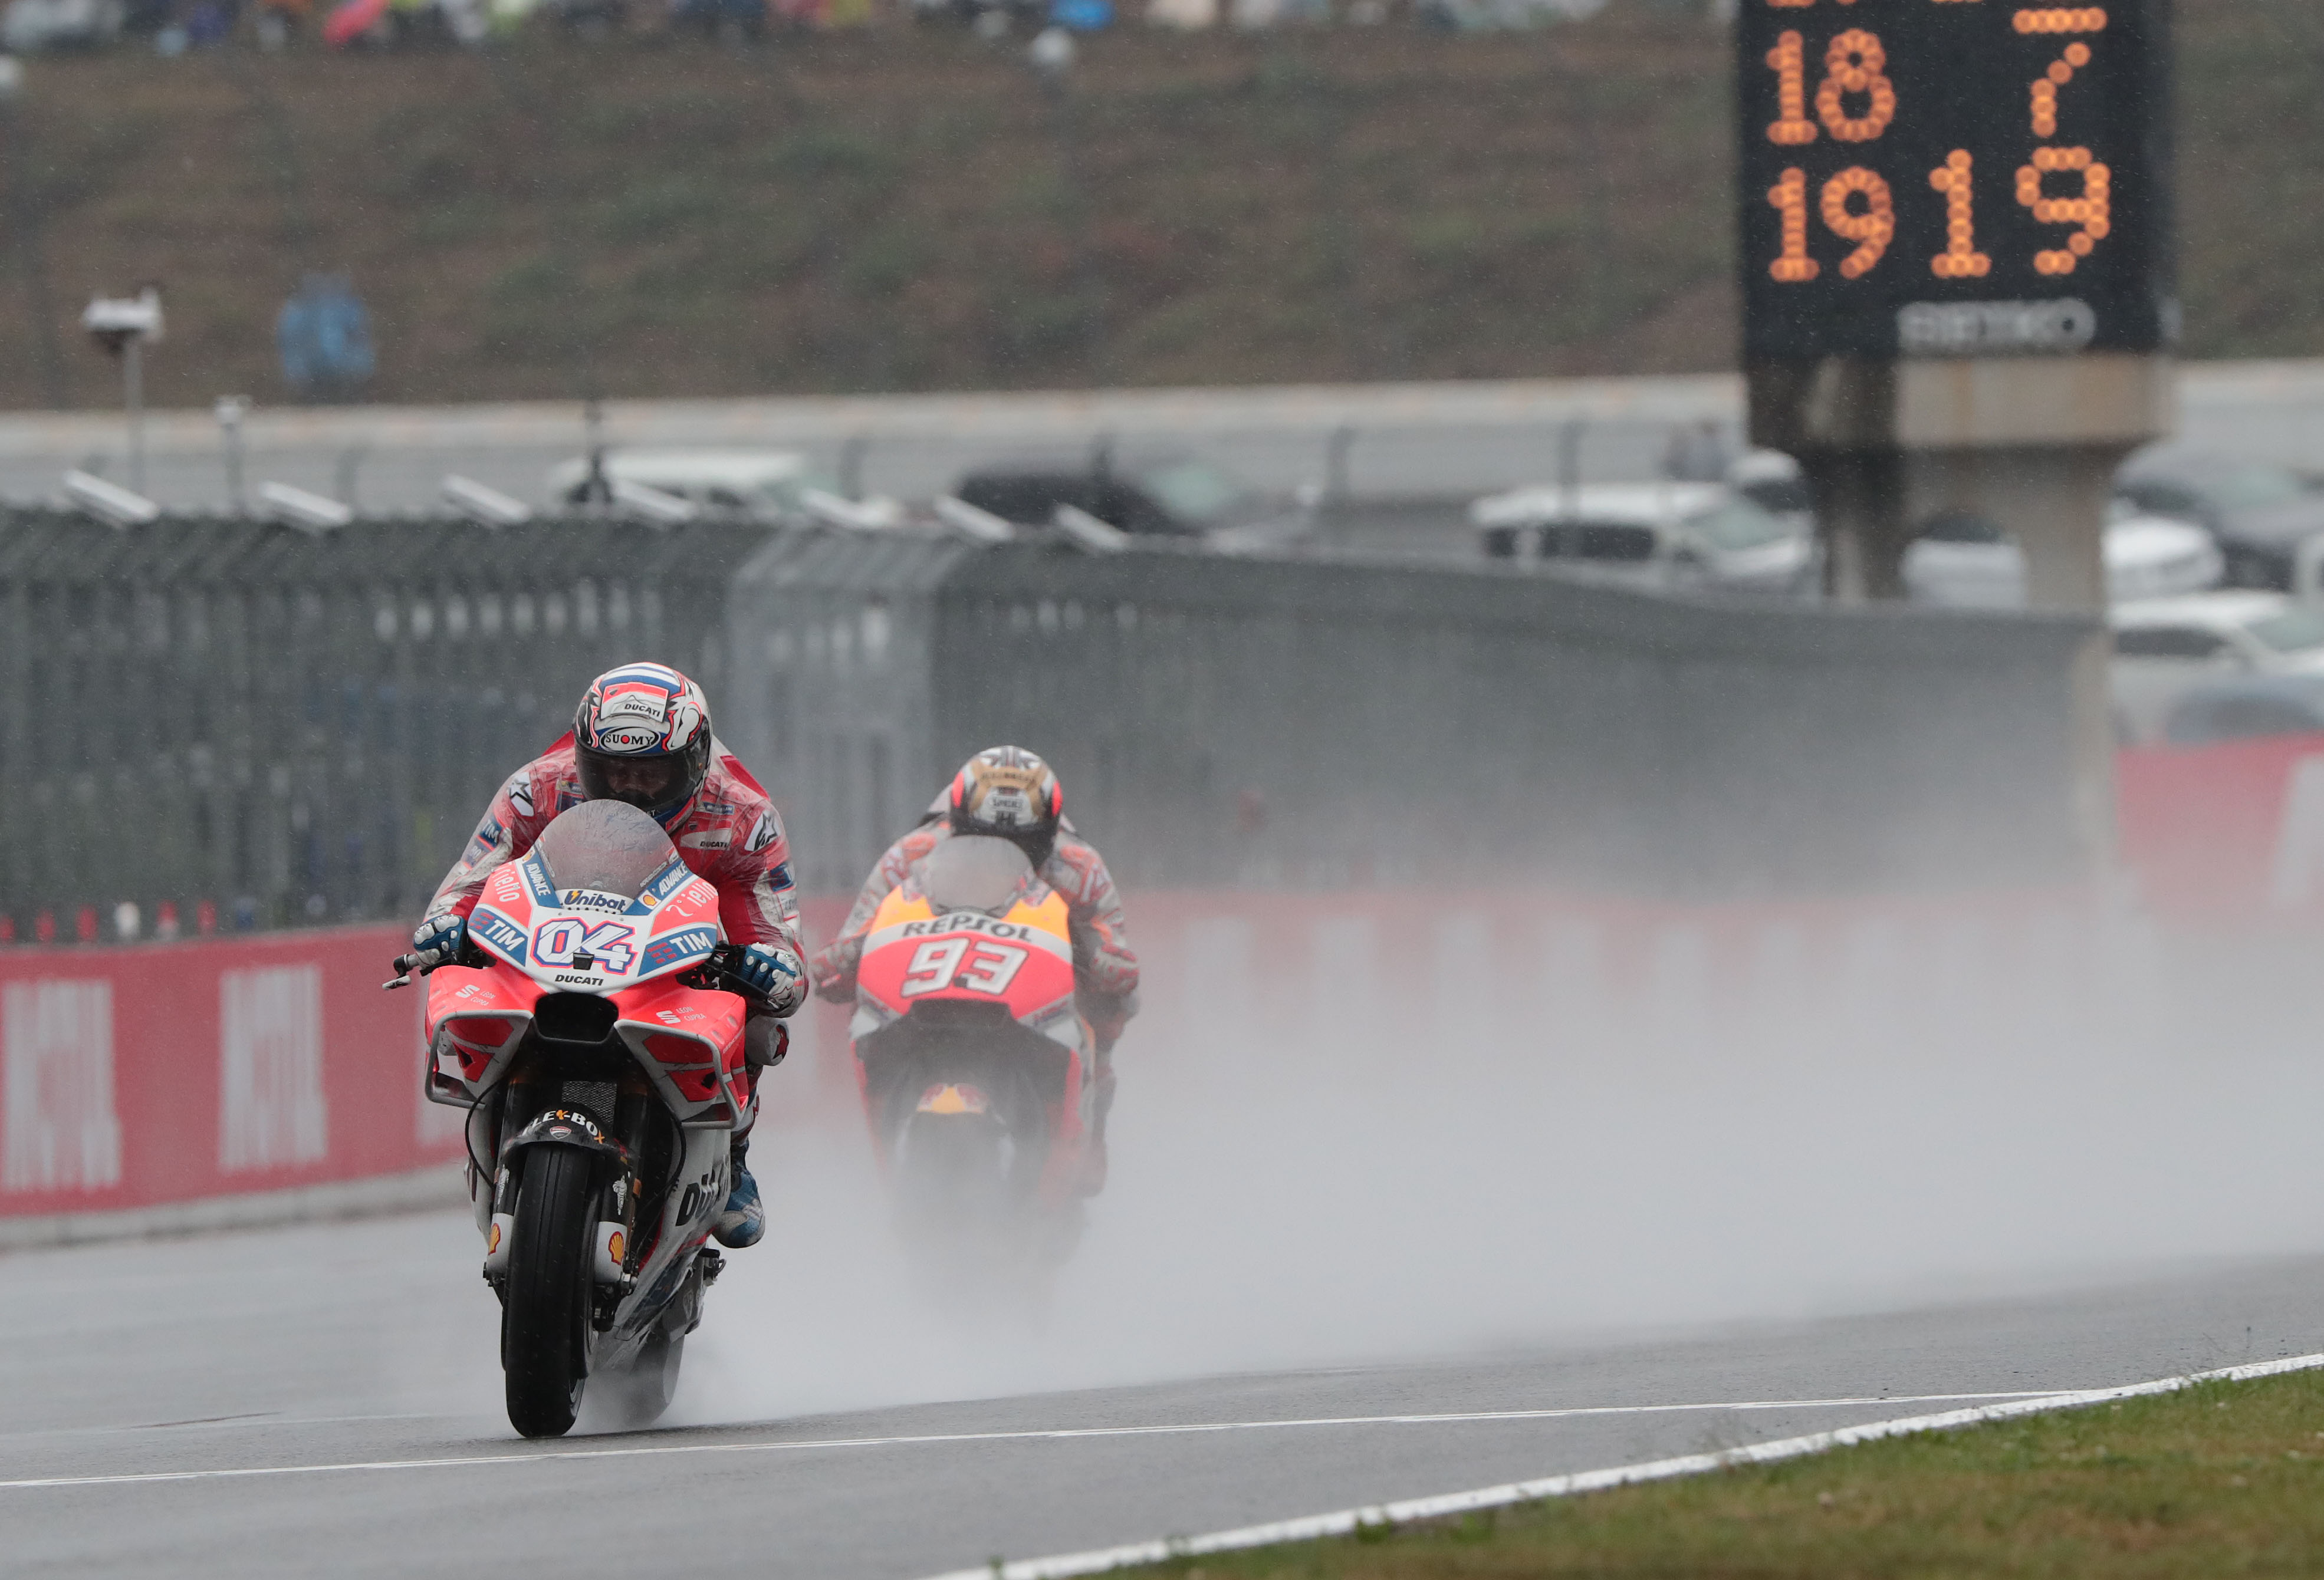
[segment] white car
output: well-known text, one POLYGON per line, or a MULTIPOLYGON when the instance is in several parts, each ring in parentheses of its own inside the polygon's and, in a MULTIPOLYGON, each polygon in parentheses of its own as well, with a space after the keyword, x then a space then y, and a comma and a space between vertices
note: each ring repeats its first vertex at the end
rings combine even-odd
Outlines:
POLYGON ((2281 593, 2252 591, 2219 591, 2119 604, 2109 614, 2114 656, 2109 673, 2115 704, 2129 733, 2143 739, 2154 734, 2171 708, 2184 694, 2209 681, 2236 675, 2324 675, 2324 609, 2297 602, 2281 593))
MULTIPOLYGON (((805 455, 792 451, 737 449, 618 449, 606 452, 603 465, 608 483, 638 485, 711 512, 741 512, 763 519, 816 516, 834 508, 836 485, 815 470, 805 455)), ((591 476, 587 458, 575 458, 553 467, 546 482, 552 498, 567 504, 585 503, 591 476)), ((886 501, 840 501, 865 511, 901 519, 901 509, 886 501)))
MULTIPOLYGON (((1909 596, 1915 602, 1958 607, 2022 608, 2025 602, 2025 568, 2022 549, 1990 523, 1967 514, 1938 517, 1906 549, 1902 570, 1909 596)), ((2135 516, 2109 521, 2103 531, 2102 553, 2109 601, 2116 603, 2192 593, 2218 585, 2225 572, 2224 558, 2209 533, 2187 522, 2153 516, 2135 516)))
POLYGON ((124 8, 120 0, 12 0, 0 14, 0 48, 17 53, 97 47, 112 43, 123 32, 124 8))
POLYGON ((1485 556, 1578 578, 1655 590, 1717 589, 1781 594, 1804 593, 1812 584, 1815 563, 1812 539, 1803 530, 1720 483, 1671 483, 1526 487, 1478 500, 1470 507, 1470 518, 1485 556))

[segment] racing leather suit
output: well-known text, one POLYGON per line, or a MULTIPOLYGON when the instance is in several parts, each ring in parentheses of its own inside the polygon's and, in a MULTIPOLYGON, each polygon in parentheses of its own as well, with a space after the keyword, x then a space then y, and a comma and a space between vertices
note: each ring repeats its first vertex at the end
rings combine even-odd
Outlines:
MULTIPOLYGON (((686 866, 719 890, 721 922, 731 943, 770 945, 799 969, 802 951, 788 841, 779 814, 765 791, 723 744, 713 739, 712 761, 699 791, 665 827, 686 866)), ((467 846, 430 900, 428 916, 469 916, 493 869, 525 854, 556 815, 586 801, 570 733, 510 778, 498 792, 467 846)), ((807 997, 805 972, 798 969, 794 992, 753 1008, 745 1029, 753 1077, 752 1111, 756 1115, 758 1068, 779 1059, 777 1018, 790 1015, 807 997)))

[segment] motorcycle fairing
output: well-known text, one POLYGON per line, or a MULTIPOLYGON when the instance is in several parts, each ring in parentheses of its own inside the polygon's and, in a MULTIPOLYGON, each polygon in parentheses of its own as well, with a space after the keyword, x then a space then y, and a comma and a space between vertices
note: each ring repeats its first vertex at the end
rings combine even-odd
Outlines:
POLYGON ((538 851, 493 872, 469 920, 470 935, 481 948, 524 973, 545 988, 611 995, 697 964, 724 939, 715 886, 693 874, 677 856, 635 897, 586 889, 557 890, 538 851))
POLYGON ((732 1128, 748 1109, 750 1081, 744 1057, 745 1013, 742 999, 731 992, 690 988, 669 980, 658 980, 613 995, 617 1015, 615 1029, 684 1128, 732 1128))
MULTIPOLYGON (((615 1031, 683 1127, 731 1128, 747 1109, 750 1089, 743 1048, 744 1011, 741 998, 728 991, 687 988, 665 977, 610 995, 616 1009, 615 1031)), ((425 1090, 431 1101, 470 1107, 501 1079, 521 1044, 544 989, 538 982, 501 967, 479 969, 447 966, 432 973, 424 1025, 429 1054, 425 1090)))
POLYGON ((919 1003, 962 1002, 1001 1003, 1019 1024, 1077 1051, 1082 1043, 1066 901, 1054 891, 1019 900, 1001 918, 969 910, 938 914, 927 898, 908 884, 887 896, 873 917, 858 969, 857 1010, 851 1034, 861 1039, 906 1015, 919 1003))
POLYGON ((431 1100, 466 1108, 500 1079, 522 1043, 542 989, 530 978, 497 967, 478 969, 449 965, 439 968, 428 978, 428 1000, 423 1024, 429 1055, 425 1095, 431 1100))

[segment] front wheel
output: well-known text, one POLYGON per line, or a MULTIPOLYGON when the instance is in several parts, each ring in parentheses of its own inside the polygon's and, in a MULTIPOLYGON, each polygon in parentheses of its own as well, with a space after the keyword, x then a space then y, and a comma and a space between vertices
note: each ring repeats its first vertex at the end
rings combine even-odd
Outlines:
POLYGON ((536 1150, 527 1161, 519 1193, 506 1292, 503 1352, 507 1410, 512 1425, 526 1438, 560 1437, 574 1426, 585 1382, 592 1291, 590 1251, 594 1217, 590 1160, 578 1151, 553 1146, 536 1150))

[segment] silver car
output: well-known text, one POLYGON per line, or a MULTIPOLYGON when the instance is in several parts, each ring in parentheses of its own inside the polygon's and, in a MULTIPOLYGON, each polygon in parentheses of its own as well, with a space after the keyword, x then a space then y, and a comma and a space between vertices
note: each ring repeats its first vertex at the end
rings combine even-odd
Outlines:
POLYGON ((2180 698, 2209 682, 2240 675, 2324 675, 2324 610, 2269 592, 2220 591, 2118 604, 2110 613, 2114 655, 2109 672, 2115 708, 2125 733, 2134 739, 2152 739, 2180 698))
POLYGON ((1776 516, 1747 497, 1718 483, 1665 483, 1526 487, 1476 501, 1469 517, 1486 556, 1578 579, 1662 591, 1715 590, 1783 595, 1802 595, 1814 585, 1815 559, 1812 538, 1798 523, 1776 516))

